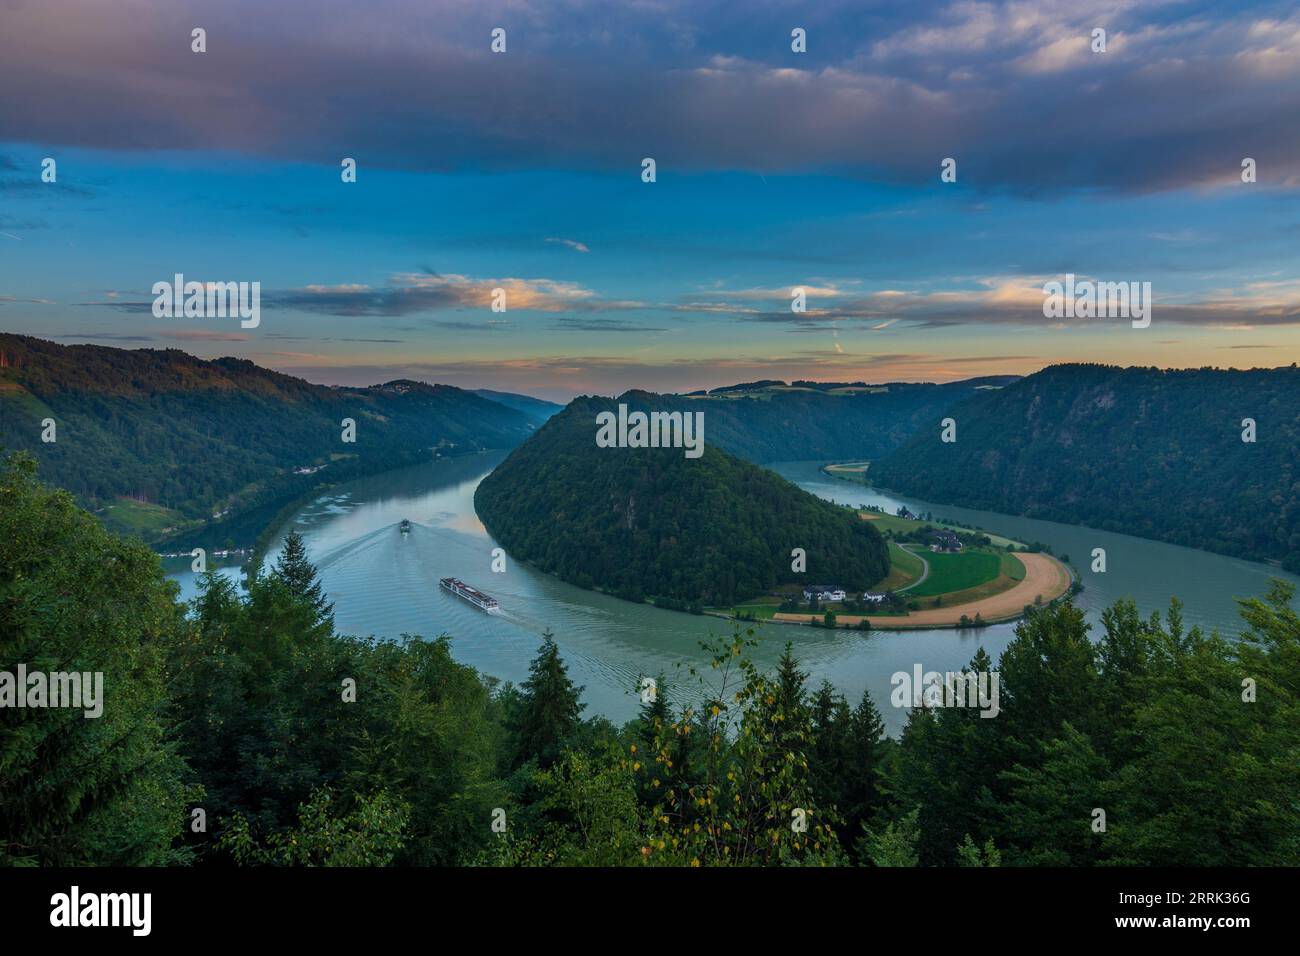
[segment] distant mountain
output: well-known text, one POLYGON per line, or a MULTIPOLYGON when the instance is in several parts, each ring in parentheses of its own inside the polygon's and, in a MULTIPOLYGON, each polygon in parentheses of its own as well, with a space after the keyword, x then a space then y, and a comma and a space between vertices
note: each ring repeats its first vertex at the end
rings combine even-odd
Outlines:
POLYGON ((941 443, 939 422, 930 423, 891 455, 873 464, 868 476, 874 484, 936 501, 1091 526, 1253 559, 1278 559, 1289 569, 1300 573, 1300 370, 1294 366, 1270 370, 1166 370, 1073 364, 1050 367, 1001 389, 974 396, 948 410, 956 422, 956 443, 941 443), (1243 419, 1256 422, 1256 442, 1242 442, 1243 419))
MULTIPOLYGON (((874 528, 850 511, 809 494, 771 472, 735 457, 706 442, 701 458, 687 458, 681 448, 599 447, 596 442, 598 412, 615 409, 615 400, 583 397, 574 401, 513 452, 479 485, 474 507, 490 532, 514 556, 582 587, 601 589, 635 601, 651 596, 673 606, 704 604, 720 606, 768 592, 782 582, 824 582, 862 591, 888 574, 886 545, 874 528), (807 555, 807 573, 791 572, 793 548, 803 548, 807 555)), ((633 409, 650 410, 637 392, 619 398, 633 409)))
POLYGON ((474 394, 522 412, 538 425, 559 412, 565 406, 526 395, 484 389, 474 389, 474 394))
POLYGON ((751 462, 764 463, 786 460, 831 460, 874 459, 884 456, 923 429, 935 428, 949 408, 972 396, 1016 382, 1016 376, 1000 376, 943 384, 882 383, 870 384, 756 382, 716 389, 705 395, 658 395, 646 392, 633 392, 637 399, 658 410, 704 411, 707 442, 751 462))
MULTIPOLYGON (((177 350, 126 350, 90 345, 61 345, 31 337, 0 334, 0 447, 30 451, 39 459, 42 479, 70 490, 119 530, 133 530, 154 541, 176 528, 220 512, 236 513, 290 499, 324 480, 334 481, 442 456, 513 447, 533 432, 534 419, 518 410, 454 387, 399 380, 368 388, 336 388, 316 385, 233 358, 206 361, 177 350), (343 419, 355 420, 355 442, 343 442, 343 419), (54 442, 41 440, 45 419, 55 422, 54 442)), ((248 529, 241 527, 235 541, 248 540, 248 529)))

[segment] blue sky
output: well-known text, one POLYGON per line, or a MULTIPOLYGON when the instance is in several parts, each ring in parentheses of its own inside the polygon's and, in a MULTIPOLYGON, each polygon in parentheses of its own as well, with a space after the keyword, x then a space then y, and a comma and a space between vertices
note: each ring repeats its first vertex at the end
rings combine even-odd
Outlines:
POLYGON ((1300 356, 1300 15, 1290 5, 1181 3, 836 4, 506 3, 223 4, 125 2, 115 15, 99 3, 60 2, 6 6, 0 40, 0 329, 64 341, 238 355, 316 381, 364 385, 399 377, 532 392, 554 398, 635 387, 678 391, 751 379, 940 380, 1035 369, 1060 360, 1171 366, 1288 365, 1300 356), (1153 325, 1043 318, 1041 285, 1068 272, 1105 281, 1152 282, 1153 325), (246 331, 233 319, 154 319, 150 287, 178 272, 198 281, 260 281, 262 324, 246 331), (208 52, 190 52, 191 27, 208 30, 208 52), (792 27, 807 29, 808 53, 790 52, 792 27), (357 158, 357 183, 340 182, 341 158, 357 158), (489 52, 492 27, 507 29, 506 53, 489 52), (58 182, 40 182, 42 158, 58 160, 58 182), (957 183, 940 182, 940 160, 957 159, 957 183), (790 312, 792 288, 807 289, 808 312, 790 312), (507 313, 489 309, 490 289, 507 289, 507 313), (1241 183, 1240 161, 1257 160, 1258 182, 1241 183), (657 159, 657 182, 640 181, 644 156, 657 159), (1107 29, 1107 52, 1090 51, 1095 26, 1107 29))

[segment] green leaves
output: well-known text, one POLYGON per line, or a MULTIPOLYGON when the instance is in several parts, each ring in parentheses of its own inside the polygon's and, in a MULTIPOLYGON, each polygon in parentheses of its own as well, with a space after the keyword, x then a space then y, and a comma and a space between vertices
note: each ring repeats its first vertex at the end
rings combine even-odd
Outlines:
POLYGON ((851 590, 864 590, 889 574, 886 545, 875 529, 851 512, 806 493, 780 477, 707 445, 700 459, 686 459, 679 448, 600 448, 595 444, 596 414, 609 403, 594 399, 579 399, 552 419, 481 482, 475 494, 475 507, 495 538, 515 556, 582 587, 594 587, 630 600, 664 598, 667 605, 705 604, 721 608, 770 591, 783 583, 807 582, 791 569, 791 549, 799 546, 807 551, 809 573, 851 590))
POLYGON ((163 654, 186 627, 155 556, 142 546, 111 537, 95 519, 76 508, 69 493, 46 489, 36 482, 34 462, 19 454, 0 462, 0 670, 14 672, 21 662, 30 670, 103 674, 102 716, 86 719, 81 708, 0 708, 0 861, 49 865, 160 865, 186 861, 188 852, 172 848, 186 814, 185 764, 167 741, 162 713, 165 697, 163 654))

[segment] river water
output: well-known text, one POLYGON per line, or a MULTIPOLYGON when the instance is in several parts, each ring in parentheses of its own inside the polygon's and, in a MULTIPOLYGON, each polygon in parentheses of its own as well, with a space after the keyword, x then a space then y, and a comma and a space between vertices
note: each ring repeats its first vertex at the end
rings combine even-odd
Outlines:
MULTIPOLYGON (((383 637, 450 635, 457 659, 501 680, 523 681, 546 628, 552 630, 573 679, 584 686, 585 715, 602 714, 619 723, 637 714, 640 677, 664 675, 670 696, 698 698, 698 684, 684 669, 706 663, 699 641, 731 632, 730 622, 629 603, 572 586, 508 559, 505 573, 491 571, 494 543, 477 518, 472 503, 474 488, 506 454, 499 452, 407 468, 339 485, 295 514, 278 533, 266 559, 273 562, 289 529, 300 531, 334 608, 339 633, 383 637), (456 576, 498 599, 500 612, 489 615, 438 588, 439 577, 456 576), (397 526, 404 517, 412 521, 411 533, 402 536, 397 526)), ((1114 533, 935 504, 828 477, 812 462, 789 462, 769 467, 813 494, 842 503, 879 505, 892 514, 900 504, 1021 540, 1044 542, 1080 568, 1085 588, 1078 601, 1098 629, 1101 610, 1120 597, 1132 597, 1144 613, 1165 609, 1175 594, 1184 602, 1184 622, 1233 635, 1242 627, 1234 598, 1262 595, 1270 577, 1300 579, 1268 566, 1114 533), (1106 549, 1107 573, 1091 573, 1089 555, 1097 546, 1106 549)), ((901 731, 907 711, 890 706, 890 675, 915 667, 942 672, 961 668, 982 645, 995 661, 1014 634, 1014 622, 976 630, 876 631, 867 634, 771 624, 760 626, 754 658, 763 668, 773 664, 788 640, 815 687, 827 678, 854 703, 869 688, 891 734, 901 731)), ((164 562, 186 599, 193 596, 196 578, 184 560, 164 562)))

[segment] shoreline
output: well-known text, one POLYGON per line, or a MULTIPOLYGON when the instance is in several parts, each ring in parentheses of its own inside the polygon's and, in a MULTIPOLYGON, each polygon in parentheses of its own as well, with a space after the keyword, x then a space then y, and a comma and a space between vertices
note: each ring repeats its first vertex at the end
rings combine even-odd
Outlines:
MULTIPOLYGON (((1019 513, 1011 514, 976 505, 950 503, 936 504, 934 508, 945 507, 991 512, 1025 520, 1049 523, 1106 534, 1120 534, 1144 541, 1176 547, 1211 555, 1242 561, 1299 576, 1300 571, 1288 569, 1283 558, 1246 555, 1231 550, 1208 547, 1203 544, 1190 544, 1164 537, 1135 533, 1129 530, 1103 529, 1076 520, 1019 513)), ((912 493, 876 485, 866 480, 865 476, 868 470, 855 477, 845 473, 837 473, 827 470, 830 465, 854 463, 830 461, 818 465, 818 472, 829 479, 846 482, 880 494, 914 498, 912 493)))
MULTIPOLYGON (((1069 595, 1076 579, 1071 569, 1058 559, 1043 552, 1018 552, 1015 556, 1025 564, 1026 574, 1024 579, 1008 590, 963 604, 916 610, 904 617, 861 615, 836 615, 836 629, 853 630, 865 621, 872 630, 896 630, 969 629, 1016 620, 1024 616, 1026 606, 1046 607, 1069 595), (973 622, 975 614, 981 615, 979 625, 973 622), (967 624, 960 623, 963 616, 967 618, 967 624), (1041 597, 1041 603, 1035 603, 1035 597, 1041 597)), ((779 624, 828 628, 816 623, 821 618, 811 614, 779 612, 768 620, 779 624)))

